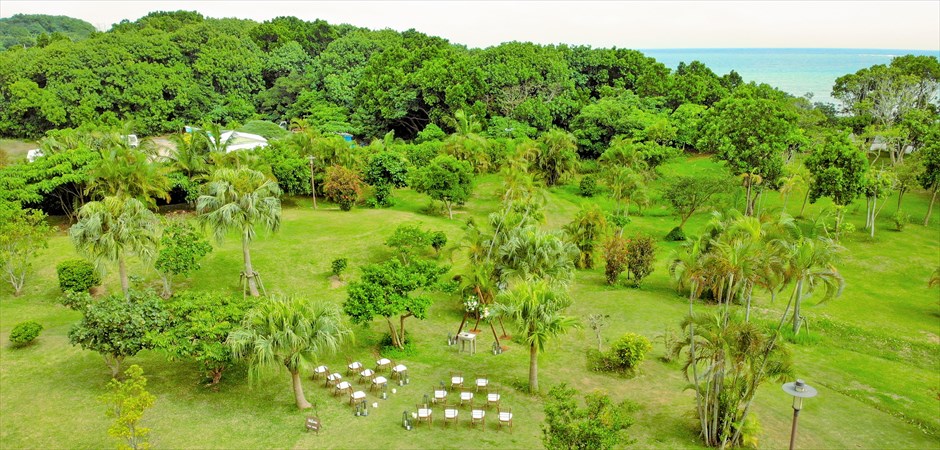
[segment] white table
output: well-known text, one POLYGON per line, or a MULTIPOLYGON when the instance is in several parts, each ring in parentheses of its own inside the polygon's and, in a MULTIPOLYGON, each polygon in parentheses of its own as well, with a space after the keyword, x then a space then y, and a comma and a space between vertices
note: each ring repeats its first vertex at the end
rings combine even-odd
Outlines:
POLYGON ((462 332, 457 335, 457 338, 461 345, 460 352, 464 351, 469 342, 470 353, 474 355, 476 350, 475 345, 475 340, 476 334, 468 332, 462 332))

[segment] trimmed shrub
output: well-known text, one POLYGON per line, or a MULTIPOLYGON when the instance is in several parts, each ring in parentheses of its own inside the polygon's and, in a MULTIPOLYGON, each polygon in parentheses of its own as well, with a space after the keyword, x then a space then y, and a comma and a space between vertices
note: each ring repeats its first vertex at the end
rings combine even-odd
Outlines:
POLYGON ((587 352, 588 366, 592 371, 616 372, 622 375, 631 377, 637 374, 640 364, 652 347, 651 343, 646 337, 633 333, 627 333, 611 345, 607 352, 602 352, 592 349, 587 352))
POLYGON ((597 184, 596 180, 593 176, 587 175, 582 178, 579 187, 580 195, 586 197, 592 197, 598 193, 597 184))
POLYGON ((893 217, 893 223, 894 221, 896 231, 901 232, 903 231, 909 222, 910 224, 911 216, 900 211, 893 217))
POLYGON ((447 237, 445 233, 441 231, 436 231, 431 233, 431 245, 438 254, 442 248, 447 244, 447 237))
POLYGON ((360 201, 362 194, 363 183, 359 174, 354 171, 341 166, 333 166, 327 169, 325 182, 323 188, 325 195, 332 201, 338 204, 342 211, 348 211, 352 209, 353 205, 360 201))
POLYGON ((341 277, 341 273, 347 268, 347 258, 337 258, 331 262, 331 269, 333 274, 339 278, 341 277))
POLYGON ((70 291, 81 292, 87 292, 91 287, 100 285, 101 281, 100 275, 96 270, 93 264, 85 260, 79 259, 64 261, 57 265, 56 269, 58 277, 60 289, 64 292, 70 291))
POLYGON ((13 345, 18 347, 27 345, 37 338, 43 328, 42 325, 34 321, 28 321, 17 324, 12 330, 9 337, 10 340, 13 345))
POLYGON ((633 281, 634 287, 639 288, 643 279, 647 277, 653 270, 653 264, 655 260, 655 245, 653 240, 649 235, 638 234, 628 240, 627 249, 627 265, 633 281))
POLYGON ((682 228, 677 226, 670 231, 665 237, 665 241, 686 241, 687 237, 682 228))

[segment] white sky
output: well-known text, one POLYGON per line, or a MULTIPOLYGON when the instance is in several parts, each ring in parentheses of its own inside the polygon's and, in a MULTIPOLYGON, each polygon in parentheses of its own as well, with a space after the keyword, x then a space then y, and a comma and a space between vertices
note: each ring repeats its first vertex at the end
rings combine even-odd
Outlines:
POLYGON ((596 47, 651 48, 866 48, 940 50, 940 1, 603 1, 358 1, 336 2, 242 0, 210 1, 90 1, 1 0, 0 17, 8 17, 18 13, 63 15, 84 19, 102 30, 123 19, 135 20, 151 11, 196 10, 208 17, 237 17, 262 21, 279 16, 295 16, 304 20, 323 19, 333 24, 346 23, 373 29, 391 28, 397 30, 413 29, 472 47, 485 47, 513 40, 541 43, 587 44, 596 47))

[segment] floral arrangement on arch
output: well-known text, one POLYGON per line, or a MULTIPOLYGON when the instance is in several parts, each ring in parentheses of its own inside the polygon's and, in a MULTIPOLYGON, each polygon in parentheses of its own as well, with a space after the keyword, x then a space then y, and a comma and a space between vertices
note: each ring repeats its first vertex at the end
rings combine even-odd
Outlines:
POLYGON ((466 312, 472 314, 479 319, 486 319, 489 317, 490 313, 488 306, 479 301, 478 297, 474 295, 470 295, 463 301, 463 305, 466 312))

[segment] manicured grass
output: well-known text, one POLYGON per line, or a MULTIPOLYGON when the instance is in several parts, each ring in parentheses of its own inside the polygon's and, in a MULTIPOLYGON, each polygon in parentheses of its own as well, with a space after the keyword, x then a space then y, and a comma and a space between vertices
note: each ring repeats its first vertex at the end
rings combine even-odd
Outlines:
MULTIPOLYGON (((440 294, 425 321, 409 319, 407 325, 419 353, 400 360, 409 367, 411 382, 385 401, 369 392, 368 401, 380 403, 367 417, 355 417, 345 398, 333 398, 320 382, 307 381, 304 388, 325 424, 320 436, 303 432, 303 413, 294 407, 287 371, 273 372, 251 386, 242 367, 226 373, 217 391, 203 387, 195 364, 167 361, 160 352, 143 352, 128 362, 143 365, 157 404, 143 416, 156 447, 257 448, 282 447, 369 448, 539 448, 543 415, 541 398, 524 393, 529 353, 517 343, 507 342, 508 352, 495 356, 487 352, 493 339, 484 326, 476 355, 459 354, 445 343, 447 333, 455 333, 462 317, 458 298, 440 294), (470 430, 465 416, 458 427, 443 430, 438 416, 431 431, 422 424, 409 433, 400 428, 401 412, 412 409, 452 370, 462 370, 467 379, 486 373, 516 415, 514 432, 496 432, 495 414, 488 417, 486 431, 470 430)), ((879 231, 872 241, 860 230, 842 240, 848 251, 839 267, 848 282, 843 296, 818 306, 811 296, 805 312, 818 343, 793 347, 797 374, 821 390, 801 414, 799 448, 937 448, 940 443, 938 406, 940 311, 937 291, 925 288, 928 275, 940 261, 940 208, 936 208, 930 228, 920 226, 928 197, 916 191, 906 196, 904 207, 916 220, 902 233, 889 230, 893 199, 878 218, 879 231)), ((113 445, 105 432, 109 422, 97 401, 110 375, 100 356, 68 345, 67 331, 80 315, 56 304, 55 263, 76 256, 68 237, 60 232, 36 263, 37 272, 21 297, 13 298, 7 285, 0 287, 0 448, 98 448, 113 445), (23 349, 11 349, 7 336, 16 322, 35 319, 46 327, 36 343, 23 349)), ((399 223, 413 223, 447 232, 449 242, 439 261, 459 267, 464 264, 453 250, 463 237, 462 222, 471 215, 480 221, 498 205, 492 195, 501 180, 497 175, 481 176, 474 199, 452 220, 422 213, 429 201, 408 189, 395 191, 397 205, 385 210, 358 209, 345 213, 326 203, 314 212, 308 199, 295 199, 285 208, 280 233, 260 235, 252 246, 253 261, 269 292, 290 293, 342 303, 346 290, 330 287, 329 264, 337 256, 350 259, 346 279, 358 277, 361 265, 393 257, 383 242, 399 223)), ((603 389, 616 400, 628 398, 642 406, 628 432, 639 448, 700 448, 691 414, 694 402, 678 363, 659 361, 665 346, 657 339, 637 378, 624 379, 587 371, 584 352, 596 344, 591 330, 582 328, 555 342, 540 359, 540 382, 544 389, 564 381, 584 392, 603 389)), ((604 285, 602 261, 595 270, 579 272, 570 290, 575 302, 567 313, 581 317, 594 313, 611 314, 611 322, 602 335, 608 343, 628 331, 654 338, 668 328, 676 329, 688 306, 670 285, 667 270, 669 254, 678 244, 658 242, 656 270, 639 290, 604 285)), ((233 235, 206 259, 202 269, 176 288, 238 292, 241 247, 233 235)), ((773 382, 759 391, 754 410, 762 422, 761 447, 784 448, 789 440, 790 398, 773 382)), ((575 181, 550 190, 546 226, 556 229, 570 220, 581 204, 595 202, 609 210, 613 204, 603 197, 581 198, 575 181)), ((366 327, 355 326, 356 340, 339 355, 322 358, 333 370, 345 366, 344 354, 372 365, 385 325, 377 321, 366 327)), ((642 231, 661 239, 677 222, 663 206, 654 205, 627 226, 627 233, 642 231)), ((692 173, 713 168, 712 160, 695 158, 663 166, 663 173, 692 173)), ((760 293, 755 305, 762 320, 777 317, 785 305, 760 293)), ((850 208, 847 219, 862 228, 864 202, 850 208)), ((156 273, 137 264, 131 270, 156 287, 156 273)), ((709 217, 698 213, 685 227, 694 235, 709 217)), ((771 192, 764 197, 763 208, 779 207, 779 195, 771 192)), ((107 274, 106 289, 119 290, 115 274, 107 274)), ((808 206, 807 215, 813 218, 826 203, 808 206)), ((803 198, 790 198, 789 210, 795 212, 803 198)))

